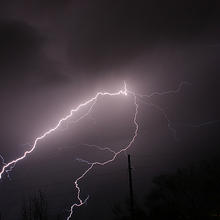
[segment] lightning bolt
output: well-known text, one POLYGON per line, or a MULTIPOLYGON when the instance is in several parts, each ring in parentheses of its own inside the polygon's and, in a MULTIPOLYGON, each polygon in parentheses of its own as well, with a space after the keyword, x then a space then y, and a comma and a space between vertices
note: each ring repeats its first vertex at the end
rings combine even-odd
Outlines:
MULTIPOLYGON (((9 169, 5 171, 7 174, 8 179, 10 179, 11 181, 10 174, 11 170, 12 171, 15 166, 15 164, 13 165, 11 165, 9 169)), ((2 159, 2 164, 5 165, 6 165, 6 164, 2 155, 0 155, 1 161, 2 159)))
MULTIPOLYGON (((79 186, 79 183, 89 172, 92 169, 96 166, 103 166, 110 163, 115 160, 117 156, 123 152, 125 152, 132 146, 135 141, 138 134, 139 127, 137 119, 138 115, 139 106, 137 101, 139 100, 144 103, 152 107, 161 112, 164 117, 167 121, 168 127, 176 138, 176 130, 172 125, 170 120, 164 109, 157 105, 152 102, 151 98, 156 95, 159 96, 172 94, 179 93, 184 85, 192 85, 189 83, 184 81, 179 84, 176 90, 170 90, 163 92, 154 92, 148 95, 138 94, 128 90, 125 81, 124 84, 124 88, 118 91, 113 93, 107 92, 98 92, 95 96, 80 104, 75 108, 71 110, 69 114, 59 120, 57 124, 52 128, 43 133, 43 134, 35 139, 32 145, 30 145, 30 149, 24 152, 22 156, 18 158, 7 163, 5 163, 4 159, 0 154, 0 158, 2 161, 3 166, 0 171, 0 180, 5 172, 9 178, 9 174, 18 162, 26 158, 30 154, 34 151, 37 146, 38 142, 54 132, 59 128, 60 128, 63 123, 69 120, 74 114, 76 112, 80 111, 83 107, 90 106, 86 113, 81 116, 77 119, 71 122, 76 123, 83 119, 87 116, 92 112, 97 101, 100 96, 117 96, 122 95, 127 96, 131 96, 133 100, 135 111, 134 109, 133 121, 134 129, 133 134, 127 144, 121 147, 119 151, 114 151, 108 147, 102 147, 95 145, 83 144, 89 147, 94 147, 99 150, 106 151, 110 152, 112 155, 110 159, 103 162, 97 162, 99 161, 91 162, 79 158, 77 159, 79 162, 88 163, 88 168, 74 181, 74 185, 77 190, 77 198, 78 202, 71 205, 67 219, 70 220, 72 216, 75 207, 80 207, 88 201, 89 197, 88 195, 85 199, 81 199, 81 190, 79 186)), ((199 126, 205 125, 210 123, 204 123, 199 126)))
MULTIPOLYGON (((5 163, 4 159, 0 154, 0 158, 2 161, 3 166, 0 172, 0 179, 2 179, 3 174, 6 173, 8 174, 15 166, 18 162, 24 159, 35 150, 39 141, 45 138, 49 135, 56 131, 62 124, 64 122, 71 118, 75 112, 78 112, 82 108, 91 104, 90 108, 89 109, 86 113, 76 120, 74 121, 75 123, 81 120, 87 116, 92 110, 97 101, 100 96, 114 96, 123 95, 127 96, 128 94, 126 83, 124 81, 124 88, 115 93, 105 92, 99 92, 93 97, 77 106, 76 108, 72 109, 68 115, 60 119, 56 125, 52 128, 48 130, 40 136, 35 139, 30 149, 24 152, 22 156, 7 163, 5 163)), ((136 102, 136 97, 134 96, 135 103, 136 109, 134 118, 134 122, 136 127, 134 135, 126 147, 125 145, 124 148, 117 152, 114 152, 114 156, 109 160, 105 162, 101 163, 97 162, 92 163, 88 169, 78 178, 77 178, 75 182, 75 186, 77 190, 77 196, 79 203, 73 204, 71 208, 70 214, 67 219, 71 218, 73 212, 73 208, 76 206, 78 207, 82 205, 87 201, 89 197, 88 197, 83 201, 80 197, 80 189, 78 185, 78 181, 82 179, 95 165, 104 165, 113 161, 117 156, 119 154, 122 152, 127 150, 133 143, 137 135, 138 129, 138 125, 136 119, 138 106, 136 102)))
POLYGON ((62 123, 66 121, 73 116, 74 113, 79 111, 82 107, 86 106, 92 103, 92 107, 90 107, 89 111, 78 119, 78 120, 75 121, 77 122, 87 116, 90 112, 94 106, 95 102, 97 101, 98 97, 103 96, 117 96, 122 94, 123 95, 127 95, 128 91, 127 90, 126 84, 124 82, 124 89, 114 93, 104 92, 98 92, 95 96, 88 100, 83 103, 82 103, 75 108, 71 110, 69 114, 61 119, 59 121, 55 126, 44 133, 40 136, 35 139, 33 144, 30 150, 25 151, 23 155, 14 160, 13 160, 10 162, 5 164, 2 168, 0 172, 0 180, 2 177, 3 173, 7 171, 7 168, 9 168, 25 158, 26 158, 26 156, 34 151, 39 141, 43 139, 54 132, 60 127, 62 123))
MULTIPOLYGON (((81 176, 76 179, 74 183, 77 190, 77 198, 79 202, 80 203, 75 203, 71 206, 69 215, 66 220, 70 220, 72 216, 74 208, 79 207, 86 203, 89 198, 89 196, 87 196, 84 200, 80 197, 80 193, 81 191, 79 185, 79 181, 84 178, 89 171, 94 167, 98 165, 103 166, 114 161, 119 154, 129 149, 130 147, 134 142, 138 134, 139 126, 137 120, 138 110, 139 106, 137 103, 137 98, 143 98, 145 97, 150 98, 155 95, 165 95, 173 93, 178 93, 185 84, 190 84, 186 82, 181 82, 177 89, 164 92, 155 92, 149 95, 136 94, 136 93, 129 91, 126 87, 126 83, 125 86, 124 90, 125 92, 126 90, 125 95, 130 94, 133 96, 135 108, 135 114, 134 112, 133 122, 135 126, 134 134, 133 135, 131 139, 126 146, 123 146, 120 150, 116 152, 111 149, 112 148, 106 147, 102 148, 102 147, 95 145, 84 144, 90 147, 94 147, 98 149, 103 151, 106 150, 112 153, 113 154, 112 158, 104 162, 90 162, 83 159, 78 158, 77 160, 80 162, 87 163, 89 166, 83 173, 81 176)), ((151 102, 147 102, 143 100, 141 100, 145 103, 152 106, 161 112, 164 116, 168 123, 168 128, 174 133, 176 138, 176 133, 175 129, 171 126, 171 123, 167 115, 163 109, 156 105, 151 102)))
POLYGON ((81 176, 76 179, 74 183, 77 190, 77 198, 79 202, 80 203, 75 203, 71 206, 69 215, 67 218, 67 220, 71 220, 69 219, 71 218, 73 213, 74 207, 78 207, 81 206, 86 203, 89 198, 89 196, 84 199, 84 200, 80 197, 80 193, 81 191, 79 185, 79 181, 84 178, 89 171, 94 167, 98 165, 101 166, 103 166, 114 161, 119 154, 129 149, 134 142, 138 134, 138 130, 139 128, 137 120, 138 110, 137 98, 134 93, 131 92, 126 89, 126 85, 125 87, 125 95, 130 94, 133 96, 134 100, 135 107, 135 111, 133 119, 133 124, 134 122, 135 128, 134 133, 127 145, 123 146, 122 149, 116 152, 107 147, 103 148, 100 147, 96 145, 87 145, 89 146, 93 146, 99 149, 100 150, 107 150, 114 154, 113 155, 112 158, 104 162, 89 162, 85 160, 79 159, 77 159, 81 162, 84 162, 88 164, 89 166, 83 173, 81 176))

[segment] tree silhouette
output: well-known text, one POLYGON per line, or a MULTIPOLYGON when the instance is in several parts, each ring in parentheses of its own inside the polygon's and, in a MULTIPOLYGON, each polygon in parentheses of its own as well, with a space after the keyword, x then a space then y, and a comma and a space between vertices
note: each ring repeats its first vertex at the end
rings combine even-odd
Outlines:
POLYGON ((155 187, 146 198, 146 202, 145 204, 149 211, 149 215, 150 219, 164 219, 164 217, 168 217, 170 219, 209 219, 218 214, 220 199, 220 187, 219 189, 220 181, 220 163, 215 160, 208 162, 203 161, 197 166, 193 166, 189 168, 185 169, 180 169, 174 174, 166 175, 162 175, 157 177, 153 180, 155 187))
MULTIPOLYGON (((190 168, 178 169, 174 174, 160 175, 153 179, 154 187, 145 197, 144 208, 140 208, 140 206, 135 205, 135 220, 141 220, 145 219, 152 220, 163 220, 166 218, 170 220, 176 220, 180 219, 185 220, 195 219, 204 220, 220 217, 220 160, 213 160, 211 161, 203 161, 196 165, 189 167, 190 168)), ((120 205, 116 205, 113 209, 116 220, 130 220, 129 209, 129 203, 125 203, 120 205)))

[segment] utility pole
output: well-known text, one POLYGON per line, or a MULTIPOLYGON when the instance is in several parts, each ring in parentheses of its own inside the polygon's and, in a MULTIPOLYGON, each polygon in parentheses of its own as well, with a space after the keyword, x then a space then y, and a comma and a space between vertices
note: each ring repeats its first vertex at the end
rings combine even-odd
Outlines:
POLYGON ((131 164, 130 154, 128 154, 128 167, 129 179, 129 183, 130 199, 130 210, 131 220, 134 220, 135 219, 134 214, 134 202, 133 191, 132 178, 132 174, 131 169, 132 171, 131 164))

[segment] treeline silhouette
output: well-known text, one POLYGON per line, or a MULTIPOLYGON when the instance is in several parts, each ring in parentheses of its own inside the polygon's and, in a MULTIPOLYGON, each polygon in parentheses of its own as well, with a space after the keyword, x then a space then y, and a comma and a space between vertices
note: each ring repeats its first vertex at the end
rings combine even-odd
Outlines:
MULTIPOLYGON (((51 218, 48 213, 48 203, 46 197, 46 193, 45 193, 40 190, 30 195, 26 198, 24 198, 22 204, 21 209, 20 216, 15 216, 15 219, 18 220, 51 220, 49 219, 57 220, 61 220, 61 214, 57 214, 54 218, 54 216, 51 218)), ((0 220, 6 220, 6 218, 3 218, 3 216, 0 212, 0 220)))
POLYGON ((117 204, 113 209, 115 216, 115 220, 142 220, 146 219, 151 220, 164 220, 165 218, 170 220, 185 219, 198 220, 220 218, 220 163, 217 159, 209 161, 203 161, 196 165, 183 169, 179 169, 173 174, 162 175, 156 176, 153 180, 154 186, 148 194, 144 198, 141 204, 135 204, 135 214, 134 219, 130 218, 129 202, 126 201, 124 204, 117 204))
MULTIPOLYGON (((131 218, 129 203, 129 199, 123 203, 115 205, 113 209, 114 216, 114 220, 161 220, 163 219, 176 220, 180 219, 185 220, 200 220, 220 218, 220 160, 211 160, 209 161, 203 161, 196 165, 191 166, 187 168, 179 169, 174 173, 170 174, 156 176, 153 180, 153 187, 150 192, 145 195, 141 203, 135 203, 134 208, 134 219, 131 218)), ((39 191, 23 200, 20 216, 16 216, 16 219, 27 220, 58 220, 65 219, 63 213, 55 215, 52 218, 48 213, 48 203, 46 198, 46 194, 41 191, 39 191)), ((0 212, 0 220, 5 220, 1 214, 0 212)))

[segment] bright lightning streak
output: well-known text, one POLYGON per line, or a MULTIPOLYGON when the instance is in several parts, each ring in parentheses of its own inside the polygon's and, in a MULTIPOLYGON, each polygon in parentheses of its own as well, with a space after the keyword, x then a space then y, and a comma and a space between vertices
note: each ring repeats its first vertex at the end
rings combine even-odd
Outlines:
POLYGON ((126 83, 124 83, 125 93, 126 96, 129 92, 134 97, 135 111, 133 122, 134 122, 136 128, 133 136, 131 140, 128 144, 128 145, 121 149, 120 151, 116 152, 108 147, 101 148, 103 147, 99 147, 101 146, 85 144, 85 145, 96 148, 103 151, 106 150, 112 153, 113 153, 113 157, 111 159, 101 163, 99 162, 91 162, 81 159, 76 159, 80 162, 86 163, 90 166, 89 167, 81 176, 76 179, 74 183, 76 188, 77 188, 77 196, 79 203, 80 204, 76 203, 71 206, 70 213, 67 219, 68 220, 72 217, 74 207, 78 207, 86 203, 89 197, 88 197, 83 201, 80 197, 80 189, 78 183, 95 165, 100 165, 102 166, 107 164, 115 160, 115 159, 121 152, 125 152, 134 142, 138 134, 138 129, 139 129, 137 121, 138 107, 139 107, 137 103, 137 97, 143 102, 148 105, 155 108, 156 110, 160 111, 166 120, 168 124, 168 127, 174 135, 175 139, 177 139, 176 136, 176 130, 171 126, 171 122, 168 116, 164 110, 160 107, 158 105, 154 104, 150 101, 151 102, 145 102, 147 101, 140 99, 145 97, 150 98, 156 95, 160 95, 158 96, 165 95, 179 93, 183 86, 186 85, 192 85, 189 83, 184 81, 179 84, 179 85, 177 89, 164 92, 153 92, 152 94, 148 95, 137 94, 133 92, 127 90, 126 85, 126 83))
MULTIPOLYGON (((29 154, 33 152, 37 145, 39 141, 43 139, 58 129, 63 122, 67 120, 74 115, 72 114, 80 110, 81 108, 90 104, 93 103, 92 107, 90 109, 91 111, 94 104, 93 102, 96 102, 99 96, 112 96, 123 95, 127 95, 127 90, 125 82, 124 84, 124 89, 114 93, 106 92, 98 92, 95 96, 83 103, 82 103, 76 107, 77 108, 71 110, 69 114, 61 119, 59 121, 56 126, 52 128, 47 131, 42 135, 36 138, 30 150, 25 151, 23 155, 20 157, 8 163, 4 164, 0 172, 0 180, 5 171, 6 173, 8 169, 11 170, 11 167, 14 167, 16 163, 24 159, 29 154)), ((89 111, 83 116, 79 118, 81 119, 87 115, 88 115, 90 111, 89 111)), ((79 120, 78 118, 77 122, 79 120)))
MULTIPOLYGON (((172 90, 167 92, 155 92, 149 95, 137 95, 132 92, 127 90, 127 86, 124 81, 124 89, 114 93, 104 92, 99 92, 93 97, 80 105, 74 109, 71 110, 69 114, 60 120, 55 127, 47 131, 42 135, 36 138, 30 150, 24 152, 22 156, 8 163, 5 163, 3 157, 1 157, 4 165, 0 173, 0 180, 4 172, 8 172, 12 170, 16 164, 18 162, 22 160, 29 154, 33 152, 37 145, 39 141, 43 139, 58 129, 62 123, 72 117, 74 113, 78 111, 83 107, 91 104, 90 108, 86 113, 76 120, 74 121, 75 123, 86 117, 92 111, 95 104, 99 96, 112 96, 123 95, 127 96, 128 94, 132 95, 134 100, 135 110, 133 121, 135 126, 135 130, 133 135, 131 139, 127 145, 122 147, 119 151, 116 152, 107 147, 101 148, 95 145, 89 145, 99 149, 100 150, 107 150, 113 154, 112 158, 104 162, 90 162, 80 159, 78 161, 87 163, 89 166, 87 170, 79 177, 75 181, 74 183, 77 190, 77 195, 78 203, 73 204, 70 209, 70 213, 66 220, 69 220, 72 216, 74 207, 78 207, 86 203, 89 197, 83 200, 81 199, 80 194, 80 188, 78 183, 94 166, 98 165, 103 166, 115 160, 116 157, 121 153, 126 151, 134 142, 138 134, 138 129, 139 129, 137 121, 138 110, 137 97, 142 98, 146 97, 149 98, 155 95, 163 95, 171 93, 178 93, 184 84, 188 83, 182 82, 176 90, 172 90)), ((159 107, 154 105, 151 103, 152 106, 157 107, 157 109, 161 111, 167 120, 169 125, 170 124, 169 120, 166 114, 159 107)))
MULTIPOLYGON (((11 167, 7 170, 6 171, 8 179, 11 179, 9 174, 13 169, 15 167, 15 163, 14 165, 10 166, 11 167)), ((2 155, 0 155, 1 161, 2 159, 2 164, 5 165, 6 165, 6 164, 2 155)))
MULTIPOLYGON (((66 220, 70 220, 73 214, 73 210, 75 207, 79 207, 86 203, 89 198, 89 196, 87 196, 83 201, 80 196, 81 191, 79 185, 79 181, 84 178, 89 171, 95 166, 98 165, 103 166, 114 161, 119 154, 123 152, 126 152, 134 142, 138 134, 139 126, 137 121, 138 109, 139 107, 137 103, 137 98, 139 99, 146 104, 152 107, 161 112, 167 122, 169 130, 174 134, 175 139, 177 139, 176 134, 176 130, 172 126, 171 121, 163 108, 155 104, 150 101, 146 101, 141 98, 151 98, 156 95, 160 95, 159 96, 172 94, 179 93, 184 85, 192 85, 189 83, 184 81, 179 84, 179 85, 177 89, 173 90, 169 90, 165 92, 153 92, 152 94, 148 95, 137 94, 128 90, 127 91, 126 83, 124 83, 124 93, 122 94, 126 95, 130 94, 132 95, 134 99, 135 111, 134 115, 133 122, 135 126, 135 130, 133 135, 129 143, 120 150, 116 152, 111 149, 112 148, 106 147, 101 147, 96 145, 92 145, 86 144, 85 145, 96 148, 103 151, 108 151, 113 154, 112 158, 104 162, 91 162, 81 159, 76 159, 80 162, 87 163, 89 166, 80 177, 77 178, 74 183, 77 190, 77 198, 79 203, 75 203, 71 206, 69 215, 66 220)), ((204 123, 207 124, 209 123, 204 123)))
MULTIPOLYGON (((97 101, 97 99, 94 101, 93 102, 90 107, 85 114, 84 114, 77 119, 70 122, 71 123, 77 123, 83 119, 91 113, 97 101)), ((68 129, 68 123, 67 126, 65 129, 62 130, 64 130, 68 129)))
MULTIPOLYGON (((92 110, 99 96, 114 96, 123 95, 127 96, 129 94, 128 93, 125 81, 124 84, 124 89, 114 93, 104 92, 99 92, 93 97, 80 105, 74 109, 72 109, 68 115, 61 119, 59 121, 56 126, 50 129, 40 136, 35 139, 33 144, 30 150, 25 151, 23 155, 20 157, 8 163, 4 163, 4 159, 1 155, 0 157, 2 160, 3 166, 1 171, 0 172, 0 178, 1 180, 3 174, 6 172, 7 174, 15 167, 16 163, 26 158, 27 155, 33 152, 37 145, 39 141, 45 138, 50 134, 54 132, 60 127, 62 123, 72 117, 74 113, 78 111, 83 107, 88 105, 91 104, 91 105, 88 111, 78 119, 73 122, 77 122, 86 117, 92 110)), ((133 143, 137 135, 138 127, 137 121, 136 120, 137 114, 137 110, 138 106, 136 102, 136 98, 134 95, 136 108, 134 119, 134 121, 136 128, 135 133, 133 137, 127 146, 126 146, 121 150, 117 152, 112 151, 110 152, 114 152, 114 156, 109 160, 102 163, 97 162, 91 163, 91 166, 75 181, 75 185, 77 190, 77 197, 79 202, 78 204, 76 203, 71 206, 71 209, 70 214, 67 219, 69 220, 71 217, 73 212, 73 208, 76 206, 78 207, 82 205, 87 201, 89 197, 88 197, 83 201, 80 197, 80 189, 78 185, 78 181, 82 179, 95 165, 104 165, 113 161, 117 156, 120 153, 127 150, 133 143)))
POLYGON ((126 151, 134 142, 138 134, 138 131, 139 127, 137 122, 138 108, 137 99, 134 93, 129 92, 125 86, 125 91, 126 91, 125 95, 128 95, 126 94, 131 93, 132 94, 134 98, 135 110, 133 121, 133 122, 135 126, 135 130, 133 135, 129 143, 120 150, 116 152, 115 152, 109 148, 101 148, 98 146, 94 145, 90 145, 90 146, 94 146, 102 150, 107 150, 113 153, 113 157, 110 159, 104 162, 91 162, 93 163, 80 159, 78 161, 85 162, 89 165, 90 165, 81 176, 76 179, 74 183, 77 190, 77 198, 79 202, 80 203, 74 203, 71 207, 69 217, 68 215, 67 220, 71 220, 70 219, 72 216, 74 207, 79 207, 86 203, 89 197, 83 200, 81 199, 80 194, 81 191, 78 183, 81 179, 85 177, 88 172, 95 166, 98 165, 103 166, 114 161, 119 154, 126 151))
MULTIPOLYGON (((90 99, 79 105, 75 108, 71 110, 69 114, 58 121, 58 122, 55 126, 44 133, 40 136, 36 138, 31 146, 30 150, 25 151, 23 155, 12 161, 8 163, 5 163, 4 159, 0 154, 0 158, 2 161, 3 166, 0 172, 0 180, 5 172, 9 178, 9 172, 15 167, 16 163, 26 158, 27 155, 32 153, 36 147, 39 141, 45 138, 49 135, 56 131, 62 124, 64 122, 71 118, 75 112, 78 112, 82 108, 86 106, 90 105, 89 109, 81 116, 77 119, 73 121, 75 124, 87 116, 91 113, 97 101, 100 96, 105 96, 132 95, 134 102, 135 110, 133 118, 133 122, 135 127, 134 132, 129 141, 127 145, 122 146, 121 150, 117 151, 113 151, 110 147, 101 147, 96 145, 92 145, 84 144, 91 147, 95 147, 100 150, 110 152, 113 156, 108 160, 104 162, 89 162, 85 160, 81 159, 76 159, 80 162, 86 163, 90 166, 83 172, 84 173, 75 180, 74 184, 77 190, 77 195, 78 203, 75 203, 71 206, 69 215, 66 220, 70 220, 72 216, 74 207, 79 207, 86 203, 89 198, 89 195, 83 200, 80 195, 81 191, 79 185, 79 181, 83 179, 92 168, 96 166, 103 166, 114 161, 119 154, 129 149, 134 142, 138 134, 139 127, 137 121, 138 109, 139 107, 137 103, 137 99, 154 108, 162 113, 167 122, 169 128, 176 138, 176 130, 171 126, 171 122, 169 118, 164 109, 159 106, 155 104, 150 100, 147 101, 142 98, 151 98, 156 95, 160 96, 165 95, 179 93, 184 85, 192 85, 189 83, 184 81, 179 84, 178 88, 174 90, 170 90, 163 92, 154 92, 147 95, 137 94, 128 90, 125 81, 124 84, 124 88, 115 93, 105 92, 98 92, 95 96, 90 99)), ((212 122, 207 122, 194 127, 199 127, 205 125, 211 124, 212 123, 216 123, 216 121, 212 122)))

